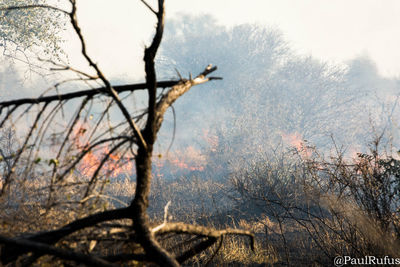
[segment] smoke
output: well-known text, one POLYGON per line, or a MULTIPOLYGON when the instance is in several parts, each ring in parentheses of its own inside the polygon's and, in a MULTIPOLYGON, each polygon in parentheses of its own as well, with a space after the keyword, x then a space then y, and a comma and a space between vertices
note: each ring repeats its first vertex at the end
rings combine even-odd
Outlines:
MULTIPOLYGON (((394 148, 399 147, 398 122, 400 118, 398 106, 400 83, 399 78, 387 78, 380 75, 374 62, 366 54, 339 65, 323 62, 311 56, 299 55, 292 51, 279 29, 247 24, 231 27, 219 26, 214 18, 207 15, 195 17, 186 14, 166 23, 165 33, 157 63, 159 79, 178 78, 177 71, 184 77, 188 77, 190 72, 195 76, 211 63, 219 67, 215 75, 223 77, 223 81, 215 81, 193 88, 174 104, 176 123, 172 112, 168 113, 158 140, 157 153, 166 154, 172 138, 174 141, 170 155, 183 154, 190 148, 195 156, 201 151, 220 158, 222 165, 235 158, 250 159, 278 148, 297 147, 302 143, 311 144, 328 151, 332 145, 332 139, 350 153, 363 152, 367 149, 366 144, 376 136, 385 131, 385 141, 393 144, 394 148), (217 145, 210 144, 210 139, 204 136, 205 131, 217 141, 217 145), (176 132, 173 139, 174 127, 176 132)), ((2 100, 30 96, 37 96, 60 76, 54 76, 29 80, 30 73, 21 73, 17 65, 1 64, 5 66, 0 71, 0 94, 2 100)), ((145 103, 146 97, 139 93, 133 103, 138 107, 145 103)), ((75 83, 62 88, 67 91, 80 89, 75 83)), ((112 121, 121 120, 119 112, 112 111, 112 121)), ((103 106, 95 106, 93 112, 100 111, 103 106)), ((118 85, 126 82, 119 79, 118 85)))
MULTIPOLYGON (((329 64, 310 56, 299 55, 293 52, 280 31, 274 28, 245 24, 228 28, 217 24, 211 16, 195 17, 184 15, 166 25, 165 37, 159 62, 159 76, 171 77, 177 69, 184 76, 189 70, 196 74, 209 63, 217 65, 219 69, 217 74, 224 79, 193 89, 175 104, 177 119, 177 144, 197 143, 201 148, 201 132, 205 130, 210 131, 219 136, 221 142, 235 151, 232 157, 246 153, 253 154, 262 147, 266 151, 280 144, 288 145, 284 137, 291 135, 308 142, 322 149, 329 149, 332 145, 332 139, 338 145, 350 150, 354 147, 366 148, 366 143, 375 135, 385 132, 386 140, 398 146, 399 140, 395 133, 398 128, 396 122, 399 118, 398 101, 400 82, 397 78, 385 78, 379 75, 375 63, 366 56, 358 57, 341 65, 329 64)), ((167 122, 163 134, 171 131, 172 124, 167 122)))

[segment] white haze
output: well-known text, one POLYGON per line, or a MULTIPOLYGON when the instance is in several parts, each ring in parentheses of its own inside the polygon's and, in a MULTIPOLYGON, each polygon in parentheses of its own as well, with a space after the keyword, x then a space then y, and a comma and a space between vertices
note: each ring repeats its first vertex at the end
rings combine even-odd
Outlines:
MULTIPOLYGON (((399 81, 400 65, 397 60, 400 40, 396 25, 400 25, 400 20, 396 13, 400 5, 399 1, 365 1, 357 0, 349 1, 307 0, 294 2, 289 0, 275 1, 184 1, 167 1, 167 29, 161 52, 165 64, 160 64, 159 77, 170 78, 175 75, 174 66, 185 75, 189 72, 196 74, 210 62, 221 67, 216 74, 224 77, 223 81, 196 88, 177 102, 178 136, 182 144, 201 143, 202 130, 221 125, 227 129, 233 126, 240 126, 240 131, 228 130, 224 133, 256 147, 273 130, 276 135, 300 133, 302 137, 320 145, 326 145, 331 133, 342 143, 348 145, 356 141, 355 147, 366 143, 373 124, 378 125, 378 132, 384 128, 398 129, 395 119, 398 114, 396 103, 400 90, 399 81), (344 90, 350 90, 353 98, 332 116, 334 123, 316 119, 311 130, 297 125, 289 126, 285 121, 273 116, 274 120, 259 115, 271 113, 264 107, 274 108, 274 103, 298 107, 319 104, 317 99, 307 104, 307 97, 288 100, 293 93, 304 96, 313 80, 305 80, 304 67, 317 72, 324 65, 330 72, 339 71, 338 82, 326 81, 335 98, 324 100, 327 108, 342 96, 350 97, 344 90), (233 29, 239 30, 237 34, 242 34, 254 23, 267 34, 274 34, 283 42, 281 59, 276 53, 278 63, 269 64, 256 56, 263 48, 265 53, 259 55, 268 60, 268 41, 262 49, 252 51, 252 46, 260 45, 259 39, 238 41, 225 48, 221 44, 225 33, 228 37, 233 29), (288 57, 293 60, 292 68, 300 77, 284 82, 285 72, 272 76, 280 61, 285 61, 288 57), (189 40, 181 42, 169 34, 178 20, 177 28, 187 24, 189 40), (274 94, 275 102, 260 101, 254 110, 250 104, 252 100, 271 99, 271 89, 287 94, 274 94), (240 113, 248 112, 249 116, 236 116, 232 112, 236 104, 240 113), (195 17, 200 13, 209 13, 214 16, 195 17), (248 51, 255 55, 254 61, 248 59, 248 51), (177 55, 169 53, 167 48, 177 50, 177 55), (251 122, 257 122, 252 129, 247 126, 251 122), (324 131, 316 132, 321 125, 324 131), (392 113, 389 119, 383 116, 392 113), (233 65, 231 57, 236 57, 233 65), (181 12, 188 14, 185 18, 181 12), (241 132, 245 128, 248 132, 241 132)), ((111 6, 106 0, 79 1, 79 21, 86 39, 89 53, 112 81, 120 83, 135 82, 144 78, 142 59, 144 46, 148 44, 154 29, 154 17, 139 1, 119 1, 111 6)), ((0 94, 3 99, 15 96, 38 95, 45 86, 30 83, 31 76, 26 77, 26 72, 18 74, 22 83, 15 82, 18 76, 9 68, 4 68, 1 74, 0 94)), ((80 53, 79 43, 73 33, 67 31, 65 49, 73 66, 82 69, 88 68, 80 53)), ((171 131, 171 117, 165 124, 162 140, 167 146, 171 131)), ((312 84, 315 93, 322 88, 312 84)), ((313 82, 318 83, 322 73, 313 82)))
MULTIPOLYGON (((400 22, 400 2, 396 0, 304 0, 300 1, 286 0, 253 0, 247 1, 237 0, 221 1, 206 0, 200 1, 190 0, 171 0, 166 2, 166 24, 180 13, 193 15, 206 14, 212 14, 221 25, 230 26, 246 23, 277 27, 283 32, 285 40, 290 41, 292 49, 303 55, 310 55, 318 59, 335 63, 342 63, 359 56, 369 56, 377 66, 379 74, 386 76, 398 76, 400 72, 399 56, 400 38, 399 26, 400 22)), ((109 0, 86 0, 78 2, 80 24, 86 37, 90 53, 110 77, 127 78, 142 78, 144 74, 142 60, 144 46, 148 43, 154 28, 155 19, 140 1, 123 0, 115 1, 111 4, 109 0)), ((79 45, 73 35, 68 35, 67 48, 71 55, 72 60, 82 67, 86 66, 79 56, 79 45)), ((148 1, 155 7, 157 1, 148 1)))
POLYGON ((349 153, 366 152, 366 146, 375 136, 385 132, 384 143, 392 142, 395 147, 399 147, 398 124, 399 119, 398 98, 400 91, 400 79, 388 78, 381 75, 375 62, 367 56, 360 56, 341 64, 321 61, 314 57, 305 56, 292 49, 278 29, 247 24, 231 27, 222 26, 211 16, 201 16, 195 17, 188 15, 178 17, 166 28, 159 67, 159 72, 166 77, 174 76, 174 67, 182 72, 191 70, 196 73, 209 63, 216 63, 219 68, 218 74, 225 79, 192 90, 175 104, 178 120, 178 140, 185 144, 192 143, 201 143, 202 131, 208 130, 220 136, 229 148, 241 155, 246 151, 251 154, 259 149, 266 152, 286 139, 305 139, 321 148, 327 148, 333 144, 332 138, 349 153))

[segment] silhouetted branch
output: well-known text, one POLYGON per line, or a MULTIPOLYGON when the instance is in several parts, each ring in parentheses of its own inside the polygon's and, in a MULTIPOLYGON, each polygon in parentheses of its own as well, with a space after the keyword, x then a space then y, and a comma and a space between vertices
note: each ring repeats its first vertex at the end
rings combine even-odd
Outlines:
POLYGON ((0 242, 8 246, 12 246, 16 248, 41 254, 53 255, 53 256, 70 261, 74 261, 78 263, 82 263, 86 264, 90 266, 113 267, 118 266, 113 264, 112 264, 103 259, 90 255, 80 253, 67 250, 60 249, 41 243, 25 239, 16 239, 8 238, 0 235, 0 242))
POLYGON ((213 79, 206 77, 209 74, 217 70, 217 66, 212 67, 210 63, 203 72, 193 79, 187 80, 182 80, 171 88, 168 92, 164 94, 158 102, 156 108, 156 130, 158 131, 161 127, 164 117, 166 111, 178 98, 188 91, 189 91, 192 86, 198 85, 209 81, 215 79, 222 79, 218 77, 214 77, 213 79))
POLYGON ((176 260, 181 264, 185 262, 187 260, 204 251, 213 245, 214 245, 217 240, 215 237, 208 237, 206 240, 202 241, 194 246, 194 247, 184 252, 180 255, 176 257, 176 260))
POLYGON ((137 217, 134 222, 133 226, 137 235, 137 239, 149 257, 155 260, 153 261, 159 265, 175 267, 180 265, 165 249, 160 246, 150 230, 149 223, 149 219, 147 214, 148 202, 150 191, 152 175, 151 176, 153 146, 156 139, 158 130, 156 126, 156 119, 157 83, 154 59, 162 39, 164 27, 164 0, 158 0, 158 13, 153 11, 157 17, 157 24, 155 33, 150 46, 146 48, 144 58, 145 64, 146 82, 148 94, 148 107, 147 120, 143 132, 143 136, 146 146, 139 146, 136 158, 136 186, 135 197, 131 204, 131 206, 137 217))
POLYGON ((154 235, 161 236, 170 233, 183 234, 187 234, 194 235, 198 237, 204 237, 208 239, 202 241, 176 258, 179 263, 182 263, 192 257, 200 253, 215 244, 219 239, 220 241, 217 249, 214 254, 210 260, 214 257, 216 253, 220 250, 224 236, 229 235, 235 235, 239 236, 241 235, 249 237, 250 241, 250 246, 253 252, 255 247, 254 240, 255 238, 253 233, 249 231, 245 230, 237 229, 228 229, 218 230, 207 227, 187 224, 181 223, 168 223, 160 225, 154 228, 154 235))
POLYGON ((157 13, 146 1, 142 0, 141 1, 150 11, 156 15, 157 15, 157 13))
MULTIPOLYGON (((68 93, 56 95, 46 96, 35 98, 25 98, 7 101, 0 102, 0 115, 2 109, 6 107, 13 106, 18 106, 28 104, 33 104, 48 103, 56 101, 60 101, 69 100, 85 96, 92 97, 99 94, 108 94, 106 87, 97 88, 68 93)), ((132 92, 134 91, 147 89, 146 83, 140 83, 136 84, 132 84, 112 86, 117 93, 119 93, 130 91, 132 92)), ((179 83, 179 81, 175 80, 169 81, 161 81, 157 83, 157 88, 166 88, 171 87, 179 83)))
POLYGON ((251 231, 238 229, 228 229, 218 230, 207 227, 195 225, 186 224, 182 223, 167 223, 161 228, 153 234, 160 235, 168 233, 190 234, 199 236, 219 238, 226 235, 241 235, 249 237, 250 241, 251 249, 254 250, 254 235, 251 231))
POLYGON ((70 12, 64 10, 50 5, 38 4, 36 5, 28 5, 12 6, 0 8, 0 11, 5 11, 4 17, 8 15, 8 12, 15 10, 20 10, 29 9, 40 8, 54 10, 62 13, 69 16, 70 12))
MULTIPOLYGON (((35 234, 30 236, 24 236, 12 240, 16 241, 21 240, 26 240, 41 244, 45 244, 49 245, 54 244, 62 238, 67 236, 75 232, 95 225, 102 222, 107 221, 122 219, 132 218, 129 208, 119 208, 121 209, 116 209, 102 212, 90 215, 84 218, 76 220, 70 223, 59 229, 35 234)), ((31 247, 27 247, 19 246, 15 242, 16 247, 11 244, 6 246, 1 249, 1 260, 4 265, 12 261, 17 259, 20 255, 24 254, 30 251, 34 251, 31 247)), ((1 239, 0 242, 5 243, 1 239)))

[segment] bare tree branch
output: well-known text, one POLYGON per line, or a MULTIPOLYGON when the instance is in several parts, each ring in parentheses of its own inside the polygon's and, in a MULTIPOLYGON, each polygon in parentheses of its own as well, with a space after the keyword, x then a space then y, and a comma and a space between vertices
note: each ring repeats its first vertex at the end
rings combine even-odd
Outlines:
MULTIPOLYGON (((87 96, 92 97, 99 94, 108 94, 107 90, 104 86, 100 88, 97 88, 69 93, 62 94, 56 95, 46 96, 35 98, 25 98, 7 101, 0 102, 0 115, 2 109, 11 106, 18 106, 28 104, 33 104, 48 103, 56 101, 60 101, 69 100, 81 97, 87 96)), ((122 85, 113 86, 114 90, 119 93, 130 91, 145 90, 147 87, 146 83, 140 83, 136 84, 132 84, 122 85)), ((180 82, 172 79, 171 81, 161 81, 157 83, 157 88, 165 88, 172 87, 180 82)))
POLYGON ((110 263, 103 259, 93 256, 76 252, 60 249, 41 243, 25 239, 14 239, 5 237, 0 235, 0 242, 6 245, 11 246, 17 249, 21 249, 41 254, 46 254, 55 256, 66 260, 70 260, 74 261, 78 263, 83 263, 92 266, 111 267, 118 266, 110 263))
POLYGON ((216 66, 212 67, 209 64, 203 72, 193 79, 180 81, 179 83, 175 85, 165 94, 162 97, 158 102, 156 108, 156 130, 158 131, 161 127, 166 110, 181 96, 185 93, 190 90, 191 87, 200 84, 210 81, 211 80, 220 79, 222 78, 214 77, 208 78, 205 76, 217 70, 216 66))
POLYGON ((156 32, 151 43, 150 47, 146 48, 144 57, 145 65, 146 81, 148 93, 148 114, 146 123, 143 134, 147 146, 139 146, 136 158, 136 167, 137 179, 135 197, 131 204, 133 211, 137 217, 133 225, 139 242, 142 246, 149 257, 154 258, 156 264, 174 267, 180 265, 167 251, 158 244, 150 230, 147 212, 149 192, 150 194, 152 161, 153 146, 155 142, 157 134, 155 117, 156 115, 156 105, 157 97, 156 93, 157 85, 154 59, 162 39, 164 27, 164 0, 158 0, 158 4, 157 21, 156 32))
POLYGON ((207 240, 202 241, 194 246, 194 247, 184 252, 180 255, 176 257, 177 261, 181 264, 198 254, 204 251, 213 245, 214 245, 217 240, 215 237, 209 237, 205 239, 207 240))
POLYGON ((12 6, 0 8, 0 11, 5 11, 4 17, 8 15, 8 12, 15 10, 32 9, 37 8, 41 8, 54 10, 62 13, 69 16, 70 12, 64 10, 50 5, 39 4, 37 5, 30 5, 12 6))
MULTIPOLYGON (((49 245, 54 244, 62 238, 82 229, 86 228, 91 227, 97 224, 105 221, 116 220, 121 219, 132 218, 129 208, 119 208, 121 209, 116 209, 102 212, 87 216, 87 217, 73 221, 72 223, 68 224, 61 228, 56 230, 39 233, 29 236, 23 236, 19 239, 37 242, 49 245)), ((6 264, 18 258, 22 254, 32 251, 30 247, 22 247, 18 246, 16 247, 9 244, 9 246, 3 247, 1 250, 1 261, 6 264)), ((6 243, 1 240, 0 239, 0 243, 6 243)))
POLYGON ((199 236, 219 238, 222 236, 231 235, 241 235, 246 236, 250 238, 250 242, 251 248, 254 252, 254 234, 250 231, 238 229, 228 229, 218 230, 207 227, 195 225, 186 224, 182 223, 167 223, 161 228, 156 231, 155 234, 158 235, 169 233, 190 234, 199 236))
POLYGON ((141 0, 142 3, 152 12, 156 15, 157 15, 157 13, 145 0, 141 0))

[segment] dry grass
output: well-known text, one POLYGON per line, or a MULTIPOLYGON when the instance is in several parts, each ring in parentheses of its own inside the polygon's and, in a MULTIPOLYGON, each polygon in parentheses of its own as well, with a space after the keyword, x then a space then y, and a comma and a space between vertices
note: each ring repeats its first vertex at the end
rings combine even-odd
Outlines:
MULTIPOLYGON (((190 177, 183 176, 170 180, 159 177, 154 177, 150 211, 155 224, 161 223, 163 216, 164 207, 168 200, 172 202, 169 212, 168 220, 200 224, 216 228, 236 228, 250 230, 256 235, 255 252, 249 249, 248 240, 230 236, 225 236, 220 249, 217 244, 187 262, 186 266, 202 266, 210 261, 210 266, 282 266, 295 262, 300 266, 323 266, 330 263, 332 255, 371 255, 373 251, 390 255, 396 255, 400 249, 397 237, 393 232, 385 232, 380 229, 379 222, 373 219, 350 198, 340 197, 334 194, 326 194, 310 183, 303 189, 308 198, 308 205, 319 208, 319 213, 314 210, 313 217, 309 214, 305 217, 288 210, 278 216, 267 212, 252 214, 252 210, 241 210, 241 214, 234 211, 241 207, 229 197, 229 185, 224 182, 216 182, 204 172, 204 178, 198 173, 190 177)), ((135 182, 128 179, 105 179, 94 191, 94 195, 76 210, 74 204, 67 204, 72 199, 70 191, 79 193, 82 188, 78 184, 76 188, 65 187, 56 198, 61 203, 46 209, 41 192, 46 184, 38 180, 13 184, 13 190, 2 198, 0 216, 0 233, 7 235, 37 231, 58 227, 76 218, 113 206, 125 206, 134 194, 135 182), (19 205, 10 206, 9 199, 19 205)), ((183 236, 176 238, 163 240, 162 244, 171 251, 188 249, 199 240, 188 242, 190 237, 183 236)), ((90 239, 80 243, 71 240, 63 240, 62 246, 83 251, 90 251, 90 239)), ((139 249, 111 243, 96 245, 95 250, 103 251, 121 252, 127 249, 139 249)), ((44 266, 54 264, 54 259, 44 256, 40 261, 44 266)), ((265 202, 266 211, 273 211, 271 203, 265 202)), ((249 201, 245 207, 250 207, 261 203, 249 201)), ((281 171, 279 174, 294 173, 287 170, 281 171)), ((131 266, 138 266, 138 262, 131 262, 131 266)), ((261 185, 262 176, 256 180, 261 185)), ((79 235, 94 235, 86 232, 79 235)), ((307 198, 298 198, 302 201, 307 198)))
POLYGON ((223 245, 215 260, 215 262, 222 265, 235 263, 242 266, 245 265, 259 264, 266 265, 271 265, 278 262, 278 257, 277 252, 274 248, 272 244, 266 244, 266 242, 262 242, 259 238, 256 243, 254 252, 250 250, 248 244, 247 240, 240 239, 231 237, 226 237, 223 245))

